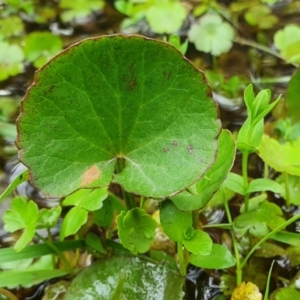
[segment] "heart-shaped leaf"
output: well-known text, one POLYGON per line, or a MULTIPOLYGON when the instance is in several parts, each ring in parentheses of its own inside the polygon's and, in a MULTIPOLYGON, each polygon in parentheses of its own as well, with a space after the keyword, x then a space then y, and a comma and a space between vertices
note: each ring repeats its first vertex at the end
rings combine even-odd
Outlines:
POLYGON ((28 91, 22 103, 22 112, 18 122, 18 135, 17 144, 20 149, 20 159, 29 167, 33 184, 42 190, 45 194, 58 197, 66 195, 77 189, 106 186, 112 181, 121 184, 127 191, 146 196, 163 197, 171 195, 187 187, 201 177, 214 161, 217 147, 217 138, 220 131, 220 125, 216 103, 212 100, 211 93, 202 73, 169 44, 138 36, 129 36, 115 35, 88 39, 72 46, 53 59, 36 73, 34 82, 28 91), (116 162, 125 166, 118 174, 114 174, 116 162))

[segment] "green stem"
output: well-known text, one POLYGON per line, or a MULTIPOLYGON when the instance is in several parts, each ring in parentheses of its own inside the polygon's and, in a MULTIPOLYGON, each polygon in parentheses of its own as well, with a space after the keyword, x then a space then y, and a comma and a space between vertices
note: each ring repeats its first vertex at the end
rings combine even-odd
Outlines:
POLYGON ((142 196, 140 199, 140 208, 142 209, 144 205, 144 200, 146 199, 142 196))
POLYGON ((289 225, 300 219, 300 214, 298 214, 296 215, 279 226, 272 231, 270 232, 264 237, 256 244, 253 247, 249 252, 241 264, 242 269, 243 268, 251 256, 256 250, 261 245, 275 234, 283 229, 289 225))
POLYGON ((67 270, 70 274, 74 275, 74 273, 73 269, 66 258, 65 257, 63 253, 52 243, 47 240, 39 234, 36 232, 35 234, 37 238, 41 240, 42 241, 58 255, 65 265, 67 269, 67 270))
POLYGON ((185 277, 186 275, 186 264, 184 259, 183 246, 182 242, 178 242, 177 244, 177 248, 178 260, 180 268, 180 275, 185 277))
POLYGON ((18 300, 18 298, 9 291, 5 289, 1 288, 0 289, 0 294, 1 294, 7 297, 8 299, 13 300, 18 300))
POLYGON ((239 82, 247 84, 251 83, 256 84, 260 84, 265 83, 263 84, 270 83, 287 83, 291 80, 291 76, 273 77, 253 78, 251 75, 250 79, 244 80, 242 80, 239 82))
POLYGON ((290 191, 288 181, 288 173, 286 172, 282 173, 284 174, 285 192, 285 198, 287 207, 291 206, 290 205, 290 191))
POLYGON ((237 43, 242 45, 246 45, 252 47, 270 54, 278 58, 283 60, 292 65, 298 68, 299 66, 298 64, 286 61, 286 59, 279 54, 280 53, 274 51, 269 47, 263 45, 249 40, 238 37, 236 37, 234 41, 237 43))
POLYGON ((198 228, 199 212, 198 210, 194 210, 193 212, 192 210, 192 225, 195 230, 198 228))
MULTIPOLYGON (((248 184, 249 186, 248 179, 248 159, 249 155, 248 152, 242 152, 242 173, 244 181, 244 187, 247 192, 248 188, 248 184)), ((246 193, 244 198, 245 208, 245 212, 248 212, 249 208, 249 195, 250 194, 246 193)))
MULTIPOLYGON (((127 210, 129 210, 136 207, 137 206, 135 198, 135 196, 131 193, 126 192, 123 188, 122 186, 121 188, 123 196, 126 206, 127 210)), ((122 171, 125 167, 125 159, 123 158, 118 158, 117 161, 116 166, 116 170, 118 174, 122 172, 122 171)))
POLYGON ((233 244, 234 254, 235 252, 236 264, 236 280, 237 286, 242 283, 242 270, 239 253, 238 248, 238 244, 233 231, 232 224, 233 224, 231 215, 227 200, 226 199, 225 194, 224 187, 222 187, 222 193, 224 206, 228 220, 231 226, 231 231, 230 229, 233 244))
POLYGON ((268 179, 269 177, 269 167, 265 162, 264 167, 264 179, 268 179))

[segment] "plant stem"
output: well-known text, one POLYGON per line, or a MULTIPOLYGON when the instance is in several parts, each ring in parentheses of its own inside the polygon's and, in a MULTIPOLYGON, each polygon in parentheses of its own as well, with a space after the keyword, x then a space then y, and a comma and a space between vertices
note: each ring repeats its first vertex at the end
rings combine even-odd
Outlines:
POLYGON ((186 276, 186 264, 184 258, 183 249, 183 245, 181 241, 177 243, 177 248, 178 260, 180 268, 180 275, 182 276, 186 276))
POLYGON ((290 205, 290 191, 288 181, 288 173, 286 172, 282 173, 284 174, 285 192, 285 198, 287 207, 291 206, 290 205))
POLYGON ((292 65, 298 68, 299 67, 298 64, 286 61, 287 60, 278 53, 279 52, 274 51, 270 48, 261 44, 245 39, 238 37, 237 37, 233 40, 237 43, 242 45, 246 45, 252 47, 270 54, 278 58, 283 60, 292 65))
POLYGON ((298 214, 296 215, 285 222, 277 227, 272 231, 270 232, 264 237, 256 244, 253 247, 249 252, 241 264, 242 269, 243 268, 251 256, 261 244, 262 244, 267 240, 272 237, 272 236, 286 227, 299 219, 300 219, 300 214, 298 214))
MULTIPOLYGON (((131 193, 126 192, 123 188, 122 186, 121 188, 123 196, 126 206, 127 210, 129 210, 136 207, 137 206, 136 203, 135 196, 131 193)), ((117 161, 116 165, 116 169, 117 173, 121 173, 125 166, 125 159, 123 158, 118 158, 117 161)))
POLYGON ((8 299, 13 300, 17 300, 19 299, 15 296, 9 291, 5 289, 1 288, 0 289, 0 294, 1 294, 7 297, 8 299))
POLYGON ((66 267, 68 272, 73 275, 74 274, 73 269, 66 258, 65 257, 63 253, 52 243, 46 240, 46 239, 36 232, 35 234, 37 238, 44 242, 44 243, 56 253, 63 262, 64 263, 66 267))
MULTIPOLYGON (((249 186, 248 179, 248 159, 249 155, 248 152, 242 152, 242 173, 244 181, 244 187, 246 192, 248 189, 248 184, 249 186)), ((246 193, 244 198, 245 208, 245 212, 248 212, 249 208, 249 195, 250 194, 246 193)))
POLYGON ((236 282, 237 286, 242 283, 242 269, 239 254, 238 248, 238 244, 233 231, 233 224, 231 215, 227 200, 226 199, 225 194, 224 187, 221 187, 222 191, 223 200, 224 206, 229 224, 231 225, 231 229, 230 231, 232 239, 234 252, 235 253, 236 263, 236 282))
POLYGON ((142 196, 140 199, 140 208, 142 209, 144 205, 144 200, 146 199, 142 196))
POLYGON ((192 213, 192 225, 195 230, 198 228, 199 212, 198 210, 193 210, 192 213))

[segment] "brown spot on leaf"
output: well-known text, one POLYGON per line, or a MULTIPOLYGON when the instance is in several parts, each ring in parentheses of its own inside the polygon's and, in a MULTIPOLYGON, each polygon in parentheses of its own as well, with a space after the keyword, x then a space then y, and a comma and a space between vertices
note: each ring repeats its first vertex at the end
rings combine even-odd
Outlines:
POLYGON ((83 178, 80 186, 83 187, 90 185, 90 184, 96 180, 101 176, 101 172, 98 168, 97 166, 92 166, 91 168, 84 172, 86 173, 83 174, 83 178))
POLYGON ((167 152, 171 149, 168 148, 163 148, 163 152, 167 152))
POLYGON ((173 141, 172 145, 176 147, 178 146, 178 142, 177 141, 173 141))

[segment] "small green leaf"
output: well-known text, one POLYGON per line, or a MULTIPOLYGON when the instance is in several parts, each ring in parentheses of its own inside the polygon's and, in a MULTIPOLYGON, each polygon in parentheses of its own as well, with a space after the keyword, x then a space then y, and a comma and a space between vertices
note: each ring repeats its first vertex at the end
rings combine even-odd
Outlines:
POLYGON ((293 24, 289 24, 284 27, 284 28, 277 31, 274 36, 274 42, 277 49, 279 49, 282 56, 288 60, 286 61, 295 62, 300 62, 299 50, 300 38, 300 27, 297 25, 293 24))
POLYGON ((24 54, 22 48, 18 45, 14 44, 10 44, 6 42, 1 42, 0 40, 0 81, 4 80, 11 76, 14 76, 22 72, 24 67, 23 62, 24 58, 24 54))
POLYGON ((22 34, 24 30, 24 25, 22 20, 19 16, 13 15, 6 18, 2 18, 0 21, 0 25, 1 31, 0 37, 2 35, 6 38, 13 36, 17 36, 22 34))
POLYGON ((107 229, 111 226, 114 216, 114 209, 113 204, 111 200, 111 197, 109 196, 103 201, 103 205, 101 209, 94 211, 94 221, 96 225, 105 229, 107 229))
POLYGON ((86 223, 88 215, 88 211, 83 209, 79 207, 73 207, 66 215, 63 220, 60 232, 60 239, 61 241, 66 237, 70 235, 75 234, 80 228, 80 227, 86 223))
POLYGON ((217 244, 213 244, 211 253, 208 255, 199 255, 191 254, 189 257, 189 262, 194 265, 201 268, 214 269, 223 269, 231 267, 235 265, 236 263, 229 249, 222 245, 217 244))
POLYGON ((9 185, 1 195, 0 197, 0 201, 4 200, 7 197, 11 194, 16 187, 27 180, 28 180, 29 171, 26 169, 24 172, 17 176, 15 178, 9 185))
POLYGON ((188 251, 196 255, 209 255, 211 252, 213 243, 208 233, 205 232, 200 230, 193 230, 192 235, 189 237, 185 236, 183 240, 183 244, 188 251))
POLYGON ((86 245, 94 249, 100 253, 101 254, 106 255, 107 253, 107 252, 104 248, 100 238, 93 233, 88 233, 87 237, 86 238, 86 245))
POLYGON ((242 214, 235 218, 234 223, 235 229, 240 232, 246 232, 248 229, 252 235, 260 237, 266 235, 268 232, 267 225, 270 229, 274 229, 285 222, 285 220, 282 216, 282 211, 280 207, 273 203, 267 201, 263 201, 259 206, 253 210, 242 214))
MULTIPOLYGON (((279 232, 271 236, 270 238, 272 239, 280 242, 283 243, 295 246, 300 248, 300 233, 283 232, 279 232)), ((300 260, 300 257, 299 258, 300 260)))
POLYGON ((239 130, 237 138, 237 147, 240 151, 249 153, 253 153, 256 152, 262 138, 264 129, 264 124, 263 119, 262 119, 254 125, 255 124, 251 124, 251 120, 248 118, 239 130))
POLYGON ((215 56, 219 56, 220 54, 228 52, 232 46, 234 35, 234 31, 230 24, 226 22, 223 22, 222 18, 218 15, 209 13, 201 18, 198 24, 193 25, 188 33, 188 37, 190 41, 194 43, 197 50, 205 52, 210 53, 215 56))
POLYGON ((38 218, 36 227, 39 229, 42 228, 50 228, 55 226, 59 217, 60 217, 61 211, 62 210, 61 206, 58 206, 50 209, 46 209, 44 208, 40 210, 38 218))
POLYGON ((285 144, 281 144, 276 140, 264 134, 258 149, 258 154, 266 164, 273 168, 279 172, 285 172, 289 174, 300 176, 300 165, 299 160, 300 146, 300 142, 294 144, 287 142, 285 144))
POLYGON ((10 232, 14 232, 21 229, 24 229, 23 233, 16 243, 14 248, 17 252, 22 250, 32 239, 35 233, 36 225, 38 217, 38 208, 36 203, 31 200, 28 202, 19 197, 12 200, 11 210, 10 208, 5 212, 3 218, 5 231, 6 230, 10 232))
POLYGON ((182 44, 178 35, 173 35, 175 34, 169 36, 168 42, 181 52, 184 56, 186 52, 188 47, 188 42, 187 38, 182 44))
POLYGON ((291 118, 292 122, 295 123, 300 121, 300 105, 299 96, 300 76, 300 69, 298 69, 293 75, 290 81, 289 80, 288 86, 286 92, 285 100, 287 108, 287 116, 291 118))
POLYGON ((276 180, 279 184, 281 184, 282 189, 281 196, 291 204, 298 205, 300 205, 300 176, 291 175, 286 173, 284 173, 277 177, 276 180))
POLYGON ((32 286, 47 280, 58 277, 68 274, 68 271, 55 269, 53 270, 44 270, 22 271, 5 271, 0 273, 0 287, 5 287, 12 288, 20 286, 32 286))
MULTIPOLYGON (((0 249, 0 264, 7 262, 13 262, 31 258, 37 258, 44 255, 53 254, 57 254, 54 249, 50 247, 46 244, 36 244, 34 245, 30 245, 25 247, 22 251, 17 253, 13 248, 4 248, 0 249)), ((53 242, 52 245, 61 252, 66 251, 73 250, 86 247, 83 240, 77 240, 75 241, 53 242)))
POLYGON ((105 2, 102 0, 84 0, 86 1, 78 0, 63 0, 59 1, 59 8, 66 10, 61 13, 61 18, 63 22, 69 22, 74 19, 81 18, 83 18, 89 15, 94 11, 101 10, 104 6, 105 2))
POLYGON ((154 219, 152 219, 143 209, 135 208, 126 212, 124 211, 118 216, 117 221, 119 237, 124 247, 130 250, 133 254, 144 253, 149 250, 150 244, 154 241, 155 231, 157 225, 154 219))
POLYGON ((187 15, 187 10, 180 2, 172 1, 156 1, 155 4, 150 7, 146 12, 146 18, 153 31, 159 33, 172 33, 180 29, 183 23, 183 22, 187 15), (168 22, 165 21, 168 20, 168 22))
POLYGON ((261 179, 256 179, 251 181, 249 185, 248 189, 246 193, 250 193, 264 191, 271 191, 275 193, 283 193, 284 189, 283 188, 280 184, 275 181, 270 179, 266 179, 260 178, 261 179))
POLYGON ((79 190, 72 194, 66 197, 62 204, 65 206, 77 206, 89 211, 93 211, 97 210, 101 208, 103 204, 103 202, 107 197, 107 187, 103 187, 105 188, 87 189, 83 189, 79 190))
POLYGON ((234 173, 230 172, 224 182, 223 185, 227 188, 233 191, 242 195, 245 195, 246 193, 244 186, 244 181, 242 176, 234 173))
POLYGON ((162 227, 164 231, 170 239, 176 242, 182 242, 187 231, 192 225, 192 213, 188 212, 180 211, 171 200, 166 200, 161 203, 160 212, 160 222, 162 227))
POLYGON ((267 29, 271 28, 278 22, 278 18, 274 15, 271 14, 271 10, 268 6, 264 5, 254 5, 248 9, 244 16, 248 24, 252 26, 257 26, 262 29, 267 29))
POLYGON ((42 66, 47 62, 55 55, 62 50, 63 46, 62 40, 58 37, 49 32, 33 32, 25 36, 25 44, 24 51, 26 59, 33 63, 36 68, 40 68, 42 66))

